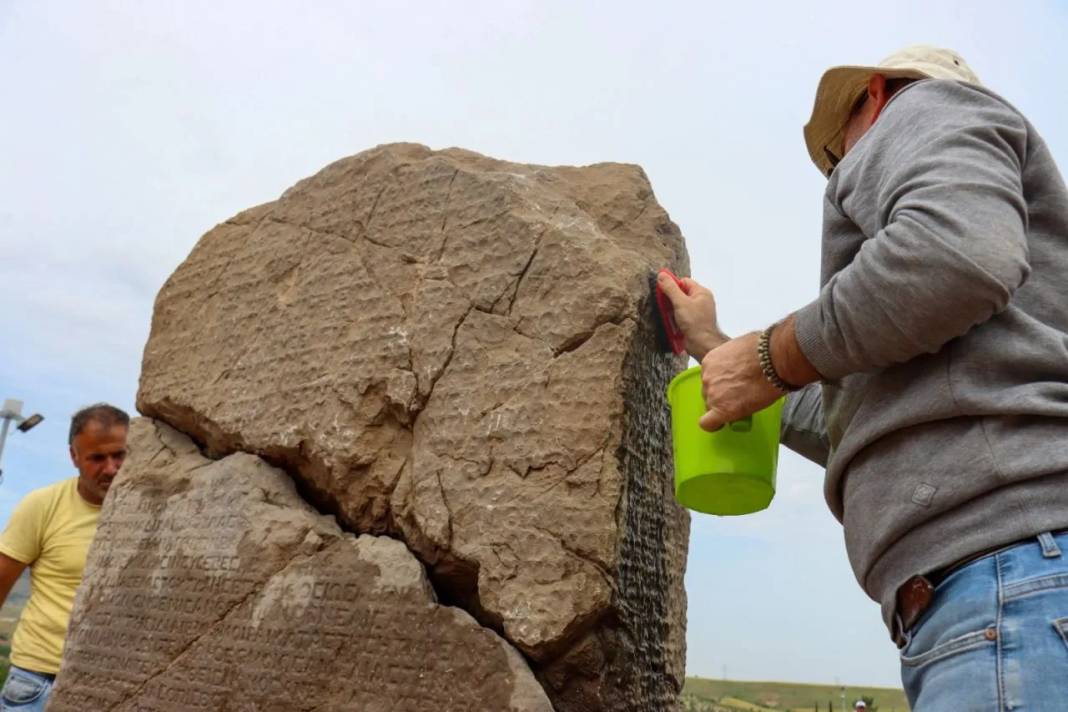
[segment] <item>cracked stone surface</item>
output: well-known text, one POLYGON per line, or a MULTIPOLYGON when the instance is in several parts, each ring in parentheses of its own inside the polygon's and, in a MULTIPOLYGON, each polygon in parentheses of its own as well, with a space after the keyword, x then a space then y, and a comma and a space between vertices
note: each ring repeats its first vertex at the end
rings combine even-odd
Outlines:
POLYGON ((72 617, 63 663, 49 709, 85 711, 350 710, 420 712, 424 710, 553 712, 549 701, 519 652, 460 609, 437 604, 424 568, 401 542, 389 538, 343 533, 332 517, 320 515, 300 498, 289 475, 243 452, 215 461, 206 459, 188 438, 160 423, 137 418, 130 429, 130 458, 109 492, 72 617))
POLYGON ((615 163, 576 168, 511 164, 462 150, 400 144, 380 147, 337 162, 292 187, 276 201, 247 210, 208 232, 160 291, 142 366, 138 410, 190 435, 215 458, 240 451, 257 455, 293 474, 304 497, 352 531, 402 539, 425 566, 438 595, 501 634, 527 657, 559 711, 673 709, 683 680, 685 599, 682 585, 689 519, 671 496, 670 438, 664 388, 683 363, 655 351, 647 277, 660 265, 688 274, 688 260, 680 232, 657 202, 641 168, 615 163))

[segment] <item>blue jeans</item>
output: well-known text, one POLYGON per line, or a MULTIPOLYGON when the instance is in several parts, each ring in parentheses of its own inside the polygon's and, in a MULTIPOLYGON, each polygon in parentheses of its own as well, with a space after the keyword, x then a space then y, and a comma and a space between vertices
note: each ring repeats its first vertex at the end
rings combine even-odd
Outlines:
POLYGON ((1047 533, 975 561, 950 574, 938 587, 932 604, 909 633, 901 653, 902 679, 913 712, 969 712, 1023 710, 1030 712, 1063 712, 1068 709, 1068 532, 1054 536, 1047 533))
POLYGON ((44 712, 53 684, 52 679, 35 672, 23 669, 13 665, 9 669, 8 676, 0 693, 0 712, 14 711, 23 712, 44 712))

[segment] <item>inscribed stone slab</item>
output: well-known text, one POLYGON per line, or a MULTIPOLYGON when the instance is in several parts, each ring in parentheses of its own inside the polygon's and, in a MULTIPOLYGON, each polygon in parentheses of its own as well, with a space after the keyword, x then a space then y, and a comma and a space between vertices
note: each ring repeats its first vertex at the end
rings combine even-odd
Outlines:
POLYGON ((546 167, 503 162, 458 149, 438 151, 404 143, 380 147, 334 163, 285 192, 279 200, 245 211, 207 233, 158 295, 138 393, 138 409, 194 437, 215 455, 249 451, 287 469, 319 510, 334 513, 347 530, 397 536, 426 564, 438 595, 499 632, 526 655, 560 710, 670 709, 683 679, 685 599, 682 584, 689 520, 670 495, 670 439, 663 390, 682 363, 654 349, 647 277, 660 265, 688 273, 684 242, 637 166, 546 167))
POLYGON ((519 653, 463 611, 437 603, 422 566, 400 541, 367 535, 355 537, 303 503, 288 475, 249 454, 235 454, 214 462, 203 457, 191 440, 162 424, 139 418, 131 426, 129 459, 109 492, 76 603, 50 710, 214 712, 218 710, 354 710, 403 712, 497 710, 551 712, 551 705, 519 653))

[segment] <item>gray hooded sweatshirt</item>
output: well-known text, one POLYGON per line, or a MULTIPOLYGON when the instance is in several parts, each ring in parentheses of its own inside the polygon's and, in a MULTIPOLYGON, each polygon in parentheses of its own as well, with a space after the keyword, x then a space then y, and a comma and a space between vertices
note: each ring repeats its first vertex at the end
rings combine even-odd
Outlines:
POLYGON ((826 467, 825 497, 833 513, 843 523, 848 554, 857 579, 868 594, 880 604, 892 636, 896 591, 910 576, 930 572, 977 553, 1045 531, 1068 528, 1068 192, 1047 147, 1028 121, 1003 99, 983 88, 945 80, 922 80, 895 94, 876 122, 831 174, 825 195, 820 296, 797 313, 797 336, 801 349, 826 380, 789 397, 783 424, 783 443, 826 467))

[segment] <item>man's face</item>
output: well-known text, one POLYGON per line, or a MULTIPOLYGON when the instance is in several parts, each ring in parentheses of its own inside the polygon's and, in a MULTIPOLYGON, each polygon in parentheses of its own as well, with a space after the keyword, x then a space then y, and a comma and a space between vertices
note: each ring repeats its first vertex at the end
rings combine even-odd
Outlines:
POLYGON ((101 505, 116 474, 124 461, 126 454, 127 427, 120 425, 107 427, 91 420, 82 431, 74 439, 70 448, 72 462, 79 472, 78 491, 85 500, 93 504, 101 505))

